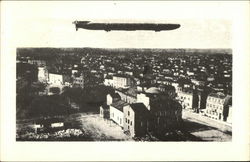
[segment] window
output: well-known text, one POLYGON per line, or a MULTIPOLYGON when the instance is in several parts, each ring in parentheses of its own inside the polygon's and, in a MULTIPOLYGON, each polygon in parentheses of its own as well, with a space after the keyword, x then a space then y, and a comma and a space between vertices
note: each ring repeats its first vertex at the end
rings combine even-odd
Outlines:
POLYGON ((130 124, 132 127, 132 120, 130 124))
POLYGON ((157 118, 157 123, 160 124, 160 118, 157 118))
POLYGON ((127 117, 125 120, 126 124, 127 122, 127 117))
POLYGON ((130 121, 128 118, 128 123, 129 125, 130 121))
POLYGON ((130 116, 130 112, 128 110, 128 116, 130 116))

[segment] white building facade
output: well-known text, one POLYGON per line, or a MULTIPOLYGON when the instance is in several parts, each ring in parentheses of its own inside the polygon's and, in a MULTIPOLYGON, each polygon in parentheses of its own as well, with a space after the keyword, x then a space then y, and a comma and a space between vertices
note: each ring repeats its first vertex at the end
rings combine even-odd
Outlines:
POLYGON ((59 74, 57 74, 49 73, 49 83, 55 85, 63 85, 63 75, 59 74))
POLYGON ((129 77, 121 76, 113 76, 113 86, 116 88, 128 88, 131 84, 131 79, 129 77))
POLYGON ((47 82, 48 80, 48 70, 44 67, 38 67, 38 81, 43 82, 47 82))
POLYGON ((228 103, 231 97, 232 96, 227 95, 226 97, 224 94, 220 93, 214 94, 216 93, 212 93, 208 95, 207 100, 206 108, 205 112, 206 116, 210 117, 210 118, 223 121, 227 117, 229 112, 225 114, 225 110, 228 109, 228 103))

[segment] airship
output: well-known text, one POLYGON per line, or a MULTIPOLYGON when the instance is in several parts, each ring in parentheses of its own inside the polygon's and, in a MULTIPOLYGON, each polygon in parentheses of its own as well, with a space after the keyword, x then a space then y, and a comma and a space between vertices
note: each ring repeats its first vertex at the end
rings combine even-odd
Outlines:
POLYGON ((105 23, 86 21, 74 21, 73 24, 75 24, 76 31, 78 31, 79 28, 90 30, 103 30, 108 32, 113 30, 124 31, 128 31, 145 30, 149 30, 157 32, 162 31, 168 30, 172 30, 176 29, 180 27, 180 24, 176 24, 160 23, 105 23))

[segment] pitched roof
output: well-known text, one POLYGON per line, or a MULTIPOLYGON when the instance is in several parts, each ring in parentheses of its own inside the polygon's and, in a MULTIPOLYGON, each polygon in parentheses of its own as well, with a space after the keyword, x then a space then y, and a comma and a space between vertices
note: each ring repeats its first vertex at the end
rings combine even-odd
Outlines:
POLYGON ((155 87, 152 87, 148 89, 144 92, 152 94, 158 94, 162 92, 157 88, 155 87))
POLYGON ((143 115, 147 115, 144 113, 148 113, 149 111, 145 106, 143 103, 132 103, 134 104, 130 104, 131 109, 132 108, 134 112, 139 113, 143 115))
POLYGON ((151 110, 156 111, 167 110, 165 109, 169 110, 173 110, 182 109, 182 107, 176 100, 170 99, 166 99, 156 98, 150 102, 150 104, 151 110))
POLYGON ((109 109, 109 105, 102 105, 101 107, 104 109, 109 109))
POLYGON ((110 106, 111 106, 123 112, 123 107, 127 105, 129 105, 129 104, 121 100, 120 100, 118 101, 117 101, 111 104, 110 106))
POLYGON ((210 93, 208 96, 222 99, 226 98, 226 95, 222 93, 210 93))
POLYGON ((119 94, 117 93, 110 93, 109 95, 113 98, 121 98, 119 94))

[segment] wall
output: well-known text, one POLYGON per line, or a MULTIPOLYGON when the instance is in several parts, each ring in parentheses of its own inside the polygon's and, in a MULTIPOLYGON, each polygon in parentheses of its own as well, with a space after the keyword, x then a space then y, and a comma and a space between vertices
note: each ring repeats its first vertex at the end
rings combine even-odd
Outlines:
POLYGON ((223 107, 224 100, 219 98, 211 97, 209 96, 207 99, 207 101, 205 113, 208 117, 218 120, 223 120, 223 113, 224 105, 223 107))
POLYGON ((38 67, 38 80, 41 82, 47 82, 48 78, 48 74, 47 70, 43 67, 38 67))
POLYGON ((133 110, 131 109, 130 105, 126 106, 124 108, 124 132, 127 131, 129 131, 131 136, 133 136, 131 137, 135 136, 135 114, 133 110), (128 114, 129 111, 129 116, 128 114))
POLYGON ((58 85, 62 85, 63 83, 63 76, 58 74, 54 74, 50 73, 49 76, 49 82, 52 84, 58 85))
POLYGON ((123 123, 124 125, 123 121, 124 117, 124 113, 120 111, 112 106, 110 106, 110 119, 111 119, 115 122, 120 126, 123 127, 123 123))
POLYGON ((137 94, 137 103, 142 103, 146 106, 149 111, 150 109, 150 98, 145 95, 146 94, 141 93, 139 94, 137 94))
POLYGON ((113 99, 109 93, 106 98, 107 102, 107 106, 108 105, 112 104, 113 100, 113 99))

